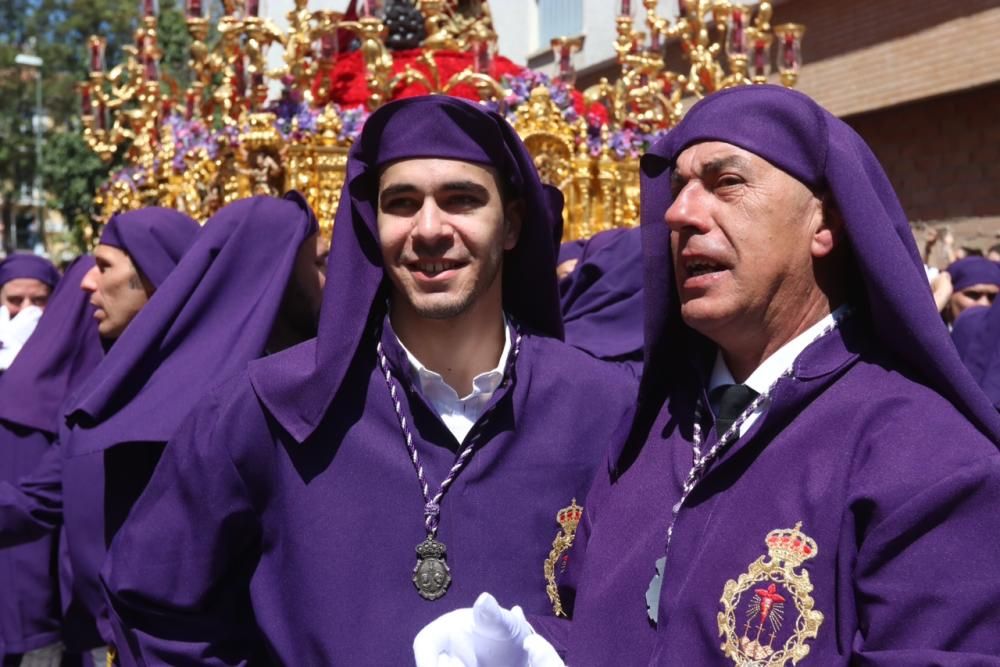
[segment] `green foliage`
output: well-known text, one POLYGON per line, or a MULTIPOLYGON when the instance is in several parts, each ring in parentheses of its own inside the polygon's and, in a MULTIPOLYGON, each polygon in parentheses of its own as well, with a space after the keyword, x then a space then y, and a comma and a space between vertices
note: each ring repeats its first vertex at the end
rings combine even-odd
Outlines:
POLYGON ((101 35, 107 39, 106 62, 113 63, 121 60, 121 50, 124 45, 133 43, 138 11, 137 3, 119 0, 31 0, 27 3, 35 7, 24 19, 28 25, 27 34, 37 40, 36 53, 45 60, 45 106, 58 127, 78 113, 79 106, 75 85, 86 78, 89 64, 86 42, 90 35, 101 35))
POLYGON ((189 82, 187 65, 191 40, 183 11, 177 5, 169 6, 165 1, 161 6, 158 18, 158 37, 160 49, 163 53, 161 64, 163 70, 177 81, 181 89, 187 88, 189 82))
POLYGON ((107 175, 107 167, 87 149, 79 128, 79 99, 76 86, 86 78, 88 69, 87 38, 93 33, 107 38, 107 62, 117 62, 123 46, 133 41, 138 9, 137 3, 119 0, 5 0, 0 5, 0 198, 4 200, 3 219, 9 229, 14 221, 13 203, 17 202, 19 193, 35 179, 36 163, 31 119, 35 111, 35 70, 14 65, 14 57, 21 52, 32 52, 43 59, 43 110, 49 120, 44 137, 42 172, 44 187, 53 205, 65 214, 69 223, 85 221, 93 193, 107 175))
MULTIPOLYGON (((14 65, 16 54, 30 51, 43 59, 43 108, 50 121, 44 135, 42 174, 50 205, 62 212, 75 237, 81 238, 83 226, 89 224, 93 196, 114 165, 106 165, 86 147, 79 121, 80 105, 77 86, 88 77, 89 61, 87 42, 90 35, 100 35, 107 39, 106 61, 110 67, 124 61, 122 47, 134 43, 139 19, 139 0, 3 0, 0 4, 0 199, 5 203, 0 212, 8 230, 13 225, 19 194, 35 180, 36 160, 31 118, 35 111, 35 70, 14 65)), ((176 81, 178 88, 172 92, 178 104, 183 98, 182 90, 189 84, 187 69, 190 41, 183 10, 183 0, 161 0, 158 21, 159 45, 164 54, 161 63, 164 82, 176 81)), ((208 2, 213 17, 222 14, 219 0, 208 2)), ((208 39, 210 46, 218 39, 213 26, 208 39)))
POLYGON ((80 132, 66 131, 52 134, 44 146, 42 166, 45 182, 52 185, 48 188, 50 205, 60 211, 70 231, 73 243, 82 248, 83 231, 91 222, 93 196, 100 184, 104 182, 111 167, 105 164, 89 148, 80 132))

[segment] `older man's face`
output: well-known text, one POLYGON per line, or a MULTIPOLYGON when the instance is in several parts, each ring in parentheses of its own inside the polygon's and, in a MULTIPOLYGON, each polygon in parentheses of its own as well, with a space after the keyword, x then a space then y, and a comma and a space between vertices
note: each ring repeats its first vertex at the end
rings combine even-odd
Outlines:
POLYGON ((753 332, 770 329, 774 318, 794 318, 802 299, 811 297, 817 289, 813 268, 814 255, 825 251, 816 247, 817 230, 823 227, 823 203, 803 184, 761 158, 745 150, 724 142, 707 142, 691 146, 680 154, 672 174, 673 203, 664 215, 670 230, 676 281, 685 323, 717 342, 740 331, 753 332))
POLYGON ((6 306, 11 318, 15 316, 23 309, 30 306, 35 306, 44 309, 50 293, 50 287, 42 281, 32 278, 16 278, 5 283, 0 289, 0 305, 6 306))

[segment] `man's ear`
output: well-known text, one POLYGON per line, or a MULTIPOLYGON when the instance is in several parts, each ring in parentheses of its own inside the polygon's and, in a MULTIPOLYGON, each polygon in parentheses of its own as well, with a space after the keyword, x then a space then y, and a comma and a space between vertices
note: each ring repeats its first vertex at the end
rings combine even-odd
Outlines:
POLYGON ((148 298, 152 297, 157 288, 153 284, 134 263, 129 256, 129 262, 134 272, 134 276, 129 281, 130 287, 143 290, 148 298))
POLYGON ((504 211, 504 250, 510 250, 514 248, 518 242, 523 222, 524 214, 524 204, 522 199, 516 199, 506 203, 504 211))
POLYGON ((843 219, 837 207, 830 197, 824 197, 820 202, 821 207, 818 212, 820 216, 819 224, 813 233, 811 244, 811 252, 814 258, 821 258, 829 255, 842 244, 844 230, 843 219))

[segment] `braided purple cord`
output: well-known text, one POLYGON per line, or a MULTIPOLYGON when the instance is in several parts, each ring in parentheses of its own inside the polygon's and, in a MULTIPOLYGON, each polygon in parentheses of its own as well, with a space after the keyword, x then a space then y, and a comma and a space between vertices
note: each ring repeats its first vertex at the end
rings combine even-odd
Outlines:
MULTIPOLYGON (((481 427, 474 432, 473 436, 461 450, 455 462, 433 498, 429 498, 429 486, 425 478, 423 468, 402 408, 402 404, 397 391, 397 383, 389 368, 387 359, 379 339, 376 346, 380 367, 383 373, 412 464, 415 469, 424 500, 425 528, 430 537, 436 537, 439 524, 440 506, 447 491, 472 457, 480 436, 489 421, 489 415, 484 415, 481 427)), ((515 338, 512 356, 508 366, 512 368, 518 357, 522 340, 520 329, 515 323, 515 338)))
MULTIPOLYGON (((669 553, 673 531, 681 508, 704 476, 710 464, 727 448, 738 439, 742 426, 770 397, 780 381, 793 376, 794 362, 771 384, 765 392, 757 396, 737 418, 706 454, 701 455, 702 433, 702 403, 700 397, 695 406, 692 440, 693 464, 683 485, 681 497, 672 507, 670 523, 667 530, 666 553, 669 553)), ((847 310, 813 338, 813 342, 832 332, 851 312, 847 310)))

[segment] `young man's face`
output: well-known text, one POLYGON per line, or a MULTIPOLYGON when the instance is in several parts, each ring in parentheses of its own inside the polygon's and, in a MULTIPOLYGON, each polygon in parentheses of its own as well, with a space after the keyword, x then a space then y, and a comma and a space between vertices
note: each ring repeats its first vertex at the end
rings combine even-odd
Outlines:
POLYGON ((413 159, 392 163, 381 173, 378 203, 378 229, 384 264, 393 286, 394 295, 420 318, 448 319, 462 314, 484 297, 494 299, 500 308, 502 258, 504 251, 515 247, 520 229, 520 218, 515 202, 504 207, 495 170, 477 164, 445 159, 413 159))
POLYGON ((102 338, 113 340, 118 338, 132 320, 145 305, 153 291, 152 286, 138 272, 128 254, 116 247, 104 245, 98 245, 94 253, 96 264, 84 277, 81 282, 81 289, 91 294, 90 302, 97 309, 94 316, 98 323, 98 332, 102 338))
POLYGON ((15 317, 22 309, 33 305, 44 309, 50 293, 50 288, 45 282, 32 278, 16 278, 5 283, 0 289, 0 305, 6 306, 11 318, 15 317))

